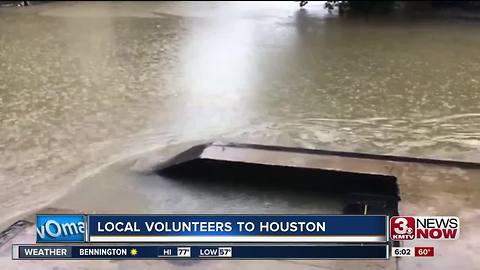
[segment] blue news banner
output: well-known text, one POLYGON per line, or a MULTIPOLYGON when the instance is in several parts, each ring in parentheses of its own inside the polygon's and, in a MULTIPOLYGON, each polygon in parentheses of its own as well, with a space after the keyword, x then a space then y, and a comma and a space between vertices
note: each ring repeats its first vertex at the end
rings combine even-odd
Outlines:
POLYGON ((354 216, 332 215, 319 216, 315 215, 84 215, 37 215, 36 229, 37 233, 37 243, 123 243, 128 246, 113 245, 109 246, 79 245, 57 246, 57 251, 51 246, 14 246, 14 258, 21 259, 74 259, 83 258, 87 259, 156 258, 236 258, 241 259, 296 258, 300 259, 335 258, 369 258, 373 259, 388 258, 387 227, 387 216, 354 216), (164 243, 159 246, 138 245, 138 243, 164 243))

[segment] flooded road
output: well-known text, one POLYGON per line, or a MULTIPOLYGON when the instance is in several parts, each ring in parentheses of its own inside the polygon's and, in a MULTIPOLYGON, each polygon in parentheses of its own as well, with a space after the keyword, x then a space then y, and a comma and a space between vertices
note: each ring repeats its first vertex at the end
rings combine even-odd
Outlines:
POLYGON ((479 21, 417 19, 341 19, 324 11, 322 3, 312 3, 300 11, 295 3, 86 3, 53 3, 23 8, 0 8, 0 207, 0 220, 3 226, 21 213, 38 209, 104 166, 134 154, 171 145, 191 145, 200 141, 220 140, 442 158, 480 162, 480 48, 479 21))

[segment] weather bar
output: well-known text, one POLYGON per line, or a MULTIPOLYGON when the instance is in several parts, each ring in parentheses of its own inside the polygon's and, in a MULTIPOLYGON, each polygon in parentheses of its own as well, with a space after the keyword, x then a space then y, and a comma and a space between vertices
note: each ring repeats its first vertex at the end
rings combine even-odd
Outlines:
POLYGON ((374 245, 337 245, 269 246, 261 246, 257 245, 243 246, 184 246, 109 246, 73 246, 33 245, 12 245, 12 259, 17 260, 67 260, 92 259, 105 260, 128 259, 389 259, 389 246, 386 244, 376 244, 374 245))

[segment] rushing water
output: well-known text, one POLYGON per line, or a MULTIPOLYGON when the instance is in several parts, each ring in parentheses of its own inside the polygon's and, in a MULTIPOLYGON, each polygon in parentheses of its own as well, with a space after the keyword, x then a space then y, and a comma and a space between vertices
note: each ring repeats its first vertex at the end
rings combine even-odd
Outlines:
POLYGON ((197 141, 220 139, 234 141, 384 153, 479 161, 480 131, 480 21, 425 19, 347 19, 328 14, 320 4, 313 3, 300 11, 295 2, 261 4, 245 3, 55 3, 29 7, 0 9, 0 185, 0 221, 44 204, 97 168, 131 154, 172 144, 191 144, 197 141))

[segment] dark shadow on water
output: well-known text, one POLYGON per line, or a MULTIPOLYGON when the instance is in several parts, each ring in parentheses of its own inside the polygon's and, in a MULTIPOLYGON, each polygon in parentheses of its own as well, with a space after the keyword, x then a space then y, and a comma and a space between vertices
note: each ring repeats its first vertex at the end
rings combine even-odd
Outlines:
POLYGON ((194 160, 162 171, 161 175, 166 176, 176 181, 180 181, 198 186, 213 187, 230 187, 248 192, 249 189, 257 191, 276 191, 280 193, 306 194, 313 194, 321 198, 338 198, 343 201, 343 214, 379 214, 398 215, 399 192, 395 177, 390 176, 312 169, 272 166, 235 162, 229 162, 213 160, 194 160))

